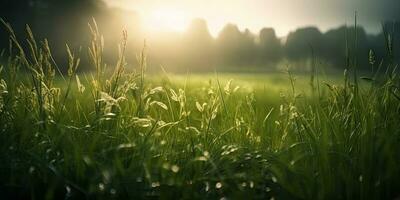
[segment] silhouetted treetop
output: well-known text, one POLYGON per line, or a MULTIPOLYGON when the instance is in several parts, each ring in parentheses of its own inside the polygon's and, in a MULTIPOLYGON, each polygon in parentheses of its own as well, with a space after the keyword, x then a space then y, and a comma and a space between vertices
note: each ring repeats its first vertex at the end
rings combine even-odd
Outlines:
MULTIPOLYGON (((115 58, 123 27, 128 30, 128 47, 130 54, 127 59, 135 60, 135 54, 141 50, 144 38, 148 41, 151 64, 173 66, 177 69, 212 70, 216 65, 220 68, 256 66, 261 69, 274 68, 279 62, 287 60, 292 63, 304 63, 310 59, 312 49, 316 58, 327 62, 338 68, 343 68, 347 49, 351 56, 358 57, 360 68, 368 69, 368 57, 370 49, 374 51, 378 60, 388 56, 384 34, 370 35, 361 27, 341 26, 322 33, 317 27, 309 27, 301 28, 289 33, 285 40, 276 36, 274 28, 262 28, 258 34, 254 34, 248 29, 240 30, 236 24, 226 24, 216 38, 212 38, 205 19, 194 19, 184 33, 162 32, 154 34, 145 33, 140 20, 140 16, 133 11, 107 7, 103 0, 3 0, 0 9, 0 17, 11 23, 19 38, 25 38, 25 24, 30 25, 37 39, 48 38, 55 58, 65 62, 65 43, 76 49, 82 46, 87 48, 90 38, 88 24, 94 16, 105 39, 105 58, 115 58), (354 41, 357 34, 357 42, 354 41)), ((393 38, 394 53, 399 54, 400 29, 398 24, 384 23, 393 38)), ((0 32, 0 49, 8 49, 8 33, 1 27, 0 32)), ((81 55, 83 64, 88 55, 81 55)))
POLYGON ((259 51, 262 62, 268 62, 272 63, 277 62, 280 58, 281 60, 282 53, 281 49, 282 49, 281 43, 279 39, 277 37, 273 28, 264 28, 260 31, 259 35, 259 39, 260 51, 259 51))

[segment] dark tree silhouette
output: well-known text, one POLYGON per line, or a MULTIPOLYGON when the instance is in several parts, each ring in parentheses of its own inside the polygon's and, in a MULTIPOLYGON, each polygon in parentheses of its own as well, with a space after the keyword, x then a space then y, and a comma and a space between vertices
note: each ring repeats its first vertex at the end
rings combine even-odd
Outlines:
MULTIPOLYGON (((278 38, 273 28, 264 28, 256 36, 248 30, 241 31, 235 24, 227 24, 215 40, 210 34, 205 20, 199 19, 193 20, 185 33, 158 33, 149 38, 149 34, 144 34, 139 17, 135 12, 107 7, 103 0, 3 0, 0 7, 0 17, 11 24, 21 41, 26 37, 25 28, 26 23, 30 25, 37 39, 48 38, 54 56, 64 70, 66 59, 65 43, 76 49, 81 46, 86 47, 89 43, 90 36, 88 26, 88 22, 95 18, 104 37, 106 46, 105 51, 106 62, 112 61, 116 58, 117 46, 121 38, 122 29, 127 27, 129 40, 128 47, 130 52, 127 59, 134 62, 136 53, 142 49, 144 39, 148 39, 149 45, 150 64, 155 66, 166 65, 177 71, 188 69, 196 71, 210 71, 217 67, 223 70, 233 67, 246 69, 245 67, 250 66, 262 68, 272 68, 283 59, 287 59, 293 63, 304 64, 310 59, 312 48, 316 58, 325 61, 335 67, 341 69, 345 68, 346 44, 346 36, 348 41, 347 46, 351 57, 357 57, 359 69, 367 70, 371 67, 368 60, 370 50, 374 51, 377 62, 388 56, 384 33, 369 36, 361 26, 357 28, 343 26, 321 33, 319 29, 315 27, 300 28, 288 35, 284 44, 282 38, 278 38), (357 46, 355 42, 355 35, 357 35, 357 46)), ((385 23, 386 30, 390 33, 391 45, 394 50, 394 58, 400 58, 400 24, 385 23)), ((0 50, 7 50, 9 46, 8 34, 4 28, 0 28, 0 50)), ((89 67, 85 61, 87 57, 84 50, 82 51, 82 68, 89 67)))
POLYGON ((356 32, 354 27, 347 27, 343 26, 338 28, 327 31, 324 35, 324 43, 325 47, 322 51, 320 56, 325 59, 332 63, 337 67, 342 68, 346 67, 345 64, 346 51, 349 51, 349 56, 353 57, 356 56, 361 58, 357 60, 363 69, 368 60, 368 54, 371 47, 370 43, 368 42, 367 35, 364 29, 360 27, 356 28, 356 32), (357 42, 356 39, 356 35, 357 33, 357 42))
POLYGON ((270 28, 265 28, 260 31, 259 36, 259 43, 260 47, 259 52, 262 63, 275 63, 279 61, 282 57, 282 46, 280 41, 276 36, 274 29, 270 28))
POLYGON ((210 68, 214 65, 215 61, 214 49, 215 49, 214 45, 214 41, 208 29, 206 21, 202 19, 193 20, 184 36, 183 43, 183 48, 184 50, 183 55, 185 62, 186 67, 197 67, 201 70, 211 70, 210 68))
POLYGON ((306 27, 308 28, 304 28, 298 29, 294 32, 289 33, 286 43, 285 52, 288 59, 296 61, 306 58, 310 57, 311 47, 312 47, 317 54, 318 57, 320 53, 324 48, 324 44, 323 35, 317 28, 313 27, 306 27))
POLYGON ((255 61, 255 55, 256 49, 254 39, 254 37, 249 30, 245 30, 245 32, 241 32, 236 25, 228 24, 223 29, 220 33, 217 39, 217 49, 219 58, 221 63, 228 65, 237 65, 250 64, 255 61))

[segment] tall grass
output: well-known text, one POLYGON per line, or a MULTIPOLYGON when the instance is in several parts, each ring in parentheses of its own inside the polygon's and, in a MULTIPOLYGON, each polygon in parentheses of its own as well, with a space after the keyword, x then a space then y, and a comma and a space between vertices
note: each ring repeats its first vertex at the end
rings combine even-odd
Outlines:
POLYGON ((360 83, 355 70, 357 62, 350 62, 351 58, 349 51, 343 84, 321 83, 315 60, 310 81, 311 94, 300 92, 296 86, 296 77, 288 70, 290 92, 281 94, 280 100, 269 104, 270 96, 267 91, 260 93, 245 90, 231 81, 223 82, 217 77, 204 84, 193 87, 172 81, 167 73, 159 77, 162 81, 147 80, 145 48, 139 56, 137 70, 125 70, 127 66, 125 55, 128 34, 123 30, 117 63, 109 69, 103 58, 104 42, 95 21, 89 24, 93 39, 87 51, 94 71, 89 74, 76 73, 80 63, 79 50, 75 51, 67 46, 68 72, 64 78, 53 58, 47 41, 37 42, 29 28, 26 42, 20 43, 9 24, 2 21, 10 33, 12 55, 1 68, 0 101, 0 197, 7 199, 156 199, 285 199, 390 199, 400 196, 400 126, 399 81, 396 64, 392 62, 392 32, 385 30, 389 64, 383 73, 380 65, 375 71, 376 59, 370 52, 371 74, 360 83), (347 76, 352 68, 355 77, 347 76))

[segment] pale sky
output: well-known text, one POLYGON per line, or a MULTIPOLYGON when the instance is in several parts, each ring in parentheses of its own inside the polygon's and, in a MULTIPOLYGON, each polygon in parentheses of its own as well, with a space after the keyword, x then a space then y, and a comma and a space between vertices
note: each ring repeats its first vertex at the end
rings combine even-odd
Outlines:
POLYGON ((177 31, 183 31, 189 22, 194 18, 202 18, 207 21, 211 34, 216 36, 226 23, 230 23, 237 24, 241 30, 248 28, 256 34, 262 27, 273 27, 276 31, 278 36, 283 36, 299 27, 310 26, 310 25, 317 26, 323 31, 346 23, 350 25, 354 23, 354 12, 357 10, 359 18, 359 23, 365 27, 369 33, 375 33, 379 31, 383 20, 389 20, 400 19, 400 0, 105 0, 108 5, 118 7, 123 9, 136 11, 147 25, 149 29, 157 27, 158 28, 171 29, 177 31))

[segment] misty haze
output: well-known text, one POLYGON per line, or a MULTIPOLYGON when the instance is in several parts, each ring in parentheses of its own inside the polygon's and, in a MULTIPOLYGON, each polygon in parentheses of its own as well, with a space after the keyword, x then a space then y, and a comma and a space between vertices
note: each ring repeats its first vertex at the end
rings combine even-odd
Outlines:
POLYGON ((1 0, 0 10, 0 199, 251 199, 400 199, 400 79, 398 75, 400 56, 400 0, 129 0, 1 0))

